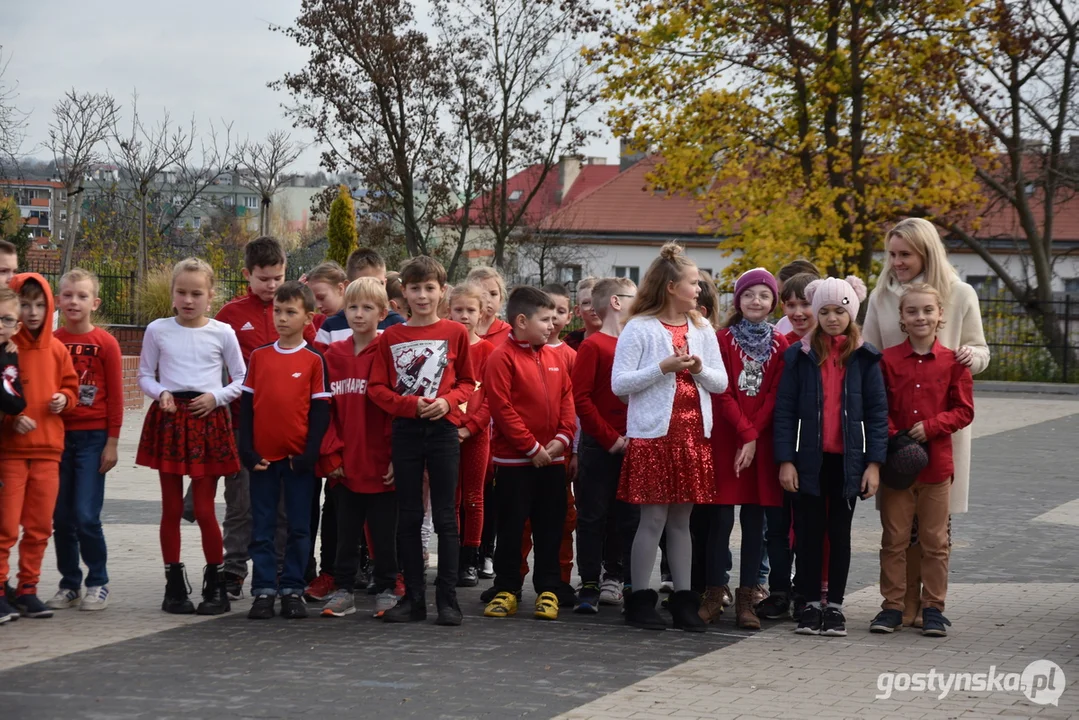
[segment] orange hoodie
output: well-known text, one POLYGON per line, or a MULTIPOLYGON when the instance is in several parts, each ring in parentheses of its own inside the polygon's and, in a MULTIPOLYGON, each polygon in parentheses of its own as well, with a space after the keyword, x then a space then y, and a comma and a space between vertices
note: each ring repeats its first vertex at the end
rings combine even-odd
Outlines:
POLYGON ((34 420, 38 427, 25 434, 19 434, 12 428, 16 418, 6 417, 0 430, 0 452, 6 458, 60 461, 64 447, 64 424, 61 416, 50 412, 48 406, 54 394, 59 392, 67 397, 66 410, 76 406, 78 391, 78 381, 69 352, 63 343, 54 337, 52 329, 54 301, 49 283, 37 273, 22 273, 14 276, 8 286, 17 293, 28 280, 35 280, 43 288, 46 301, 45 319, 38 335, 34 337, 25 324, 13 338, 18 348, 20 370, 27 406, 22 414, 34 420))

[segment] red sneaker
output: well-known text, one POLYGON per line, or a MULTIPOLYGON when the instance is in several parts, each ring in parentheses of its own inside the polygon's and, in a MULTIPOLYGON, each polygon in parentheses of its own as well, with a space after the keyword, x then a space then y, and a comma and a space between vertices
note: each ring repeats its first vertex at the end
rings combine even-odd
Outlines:
POLYGON ((333 576, 326 573, 322 573, 305 589, 304 597, 311 601, 320 602, 325 600, 334 593, 337 588, 333 576))

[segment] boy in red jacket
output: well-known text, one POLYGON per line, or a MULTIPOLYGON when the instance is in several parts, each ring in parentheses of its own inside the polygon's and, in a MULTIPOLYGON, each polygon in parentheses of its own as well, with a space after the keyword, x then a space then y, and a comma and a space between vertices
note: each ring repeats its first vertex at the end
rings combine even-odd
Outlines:
POLYGON ((335 590, 320 614, 330 617, 342 617, 355 612, 354 592, 356 575, 360 564, 360 540, 366 522, 371 534, 375 560, 376 616, 393 607, 398 600, 394 592, 397 573, 397 502, 391 458, 391 418, 366 396, 371 369, 379 351, 378 325, 388 312, 388 299, 383 284, 374 278, 361 278, 352 282, 345 291, 344 309, 353 337, 333 342, 325 353, 333 399, 331 422, 323 447, 330 454, 322 463, 333 496, 338 529, 334 569, 335 590))
POLYGON ((55 552, 61 577, 58 593, 46 603, 52 609, 75 607, 88 611, 106 609, 109 593, 106 565, 107 549, 100 518, 104 498, 105 474, 117 464, 117 446, 124 415, 122 354, 117 339, 91 323, 91 315, 100 305, 96 275, 76 267, 62 277, 60 283, 60 307, 65 323, 54 335, 67 347, 79 379, 78 402, 64 415, 65 447, 61 463, 60 487, 54 517, 55 552), (79 600, 83 577, 80 565, 80 557, 87 567, 85 596, 79 600))
POLYGON ((382 617, 388 622, 423 621, 427 616, 421 531, 424 515, 424 470, 428 474, 433 521, 438 538, 438 568, 436 585, 437 625, 461 625, 462 617, 456 594, 460 546, 455 506, 460 454, 458 428, 446 415, 474 394, 476 381, 472 368, 468 332, 461 324, 439 318, 437 312, 446 287, 446 270, 429 256, 419 256, 406 263, 400 274, 411 315, 407 323, 386 328, 379 343, 379 352, 373 363, 368 391, 373 401, 394 418, 392 426, 392 455, 399 510, 398 545, 407 594, 382 617))
POLYGON ((972 423, 974 416, 972 376, 970 370, 955 360, 955 352, 942 346, 936 338, 943 314, 943 302, 939 292, 929 284, 917 283, 910 285, 900 298, 900 323, 909 340, 884 351, 881 364, 888 396, 889 435, 906 431, 911 438, 928 446, 928 463, 911 487, 899 490, 881 483, 879 504, 882 528, 880 589, 883 596, 882 610, 871 623, 870 632, 890 633, 901 627, 907 576, 907 548, 915 515, 919 521, 919 541, 922 547, 922 581, 923 635, 945 637, 950 622, 943 615, 948 579, 950 549, 948 533, 950 491, 953 478, 952 434, 972 423))
POLYGON ((535 618, 556 619, 560 603, 573 604, 573 589, 561 581, 558 556, 566 510, 566 464, 576 427, 570 377, 546 342, 553 328, 554 303, 547 294, 533 287, 519 287, 509 295, 506 316, 513 328, 509 339, 490 356, 484 380, 484 391, 494 424, 491 452, 495 466, 494 488, 498 517, 498 541, 494 562, 496 580, 483 599, 489 601, 484 614, 489 617, 505 617, 515 614, 523 581, 520 571, 520 540, 526 518, 531 520, 535 548, 533 582, 537 594, 535 618))

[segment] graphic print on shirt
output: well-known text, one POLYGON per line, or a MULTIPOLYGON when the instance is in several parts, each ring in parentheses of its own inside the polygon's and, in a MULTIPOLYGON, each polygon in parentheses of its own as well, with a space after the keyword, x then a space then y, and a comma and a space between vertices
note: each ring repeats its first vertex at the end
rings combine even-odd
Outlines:
POLYGON ((23 397, 17 390, 15 386, 19 378, 19 371, 17 365, 8 365, 3 368, 2 376, 3 378, 3 388, 4 392, 13 397, 23 397))
POLYGON ((99 355, 101 348, 97 344, 69 343, 67 347, 70 353, 74 368, 79 379, 79 393, 78 404, 84 406, 92 406, 98 390, 94 368, 95 362, 99 355))
POLYGON ((445 369, 449 362, 449 342, 445 340, 417 340, 392 345, 390 350, 397 379, 395 390, 401 396, 416 396, 431 399, 436 398, 445 369))

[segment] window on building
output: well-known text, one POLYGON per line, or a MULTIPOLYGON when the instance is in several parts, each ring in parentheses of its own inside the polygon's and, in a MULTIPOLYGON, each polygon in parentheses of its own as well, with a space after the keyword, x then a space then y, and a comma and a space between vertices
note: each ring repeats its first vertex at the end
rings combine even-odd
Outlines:
POLYGON ((614 266, 613 275, 615 277, 623 277, 631 279, 635 284, 639 284, 639 266, 614 266))
POLYGON ((574 284, 580 281, 582 277, 582 269, 580 265, 560 265, 557 268, 556 277, 558 282, 564 284, 572 283, 574 284))
POLYGON ((520 200, 523 194, 521 190, 513 190, 508 197, 508 202, 515 202, 520 200))
POLYGON ((249 209, 259 209, 259 200, 258 196, 254 195, 244 195, 244 206, 249 209))
POLYGON ((979 298, 984 299, 994 297, 998 294, 1000 281, 998 277, 993 275, 967 275, 966 282, 976 290, 979 298))
POLYGON ((229 207, 233 207, 235 204, 235 196, 231 195, 224 195, 221 201, 224 206, 229 207))
POLYGON ((201 227, 202 218, 196 215, 192 220, 192 227, 195 229, 200 229, 201 227))

